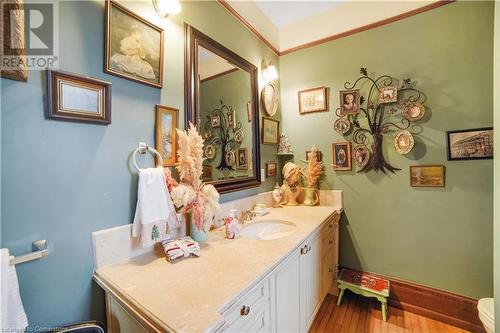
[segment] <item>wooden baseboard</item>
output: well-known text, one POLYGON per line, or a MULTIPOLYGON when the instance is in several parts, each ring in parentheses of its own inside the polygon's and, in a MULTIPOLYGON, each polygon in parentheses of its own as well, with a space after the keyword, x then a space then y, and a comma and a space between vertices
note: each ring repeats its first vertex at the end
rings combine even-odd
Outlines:
POLYGON ((477 305, 477 300, 475 299, 436 289, 401 280, 383 276, 375 273, 369 273, 387 279, 390 281, 390 288, 389 305, 420 315, 476 333, 484 333, 485 331, 481 322, 478 316, 477 305))

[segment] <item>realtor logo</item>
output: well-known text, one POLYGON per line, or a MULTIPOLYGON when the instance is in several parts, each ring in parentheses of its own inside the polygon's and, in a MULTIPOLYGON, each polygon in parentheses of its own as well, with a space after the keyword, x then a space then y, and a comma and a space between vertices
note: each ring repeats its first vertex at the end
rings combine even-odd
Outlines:
POLYGON ((58 38, 57 31, 57 1, 51 2, 33 2, 17 0, 2 1, 2 9, 4 19, 2 25, 4 41, 1 68, 3 70, 11 70, 21 67, 27 68, 29 70, 41 70, 49 67, 53 68, 56 67, 57 57, 57 42, 58 38))

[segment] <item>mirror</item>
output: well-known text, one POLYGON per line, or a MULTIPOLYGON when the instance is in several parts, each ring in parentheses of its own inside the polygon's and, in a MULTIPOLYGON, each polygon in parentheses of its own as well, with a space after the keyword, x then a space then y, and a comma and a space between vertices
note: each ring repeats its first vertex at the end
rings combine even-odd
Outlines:
POLYGON ((260 185, 260 157, 258 103, 257 88, 257 68, 249 62, 191 26, 186 25, 186 48, 185 52, 186 84, 186 124, 194 123, 205 140, 203 150, 206 159, 203 164, 203 180, 214 185, 221 193, 243 189, 260 185))

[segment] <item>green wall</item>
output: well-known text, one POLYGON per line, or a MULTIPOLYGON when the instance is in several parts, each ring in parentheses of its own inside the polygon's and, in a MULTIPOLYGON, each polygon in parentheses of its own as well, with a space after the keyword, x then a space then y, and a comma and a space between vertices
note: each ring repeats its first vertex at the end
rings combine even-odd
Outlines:
MULTIPOLYGON (((105 80, 112 81, 112 124, 108 126, 48 120, 44 119, 45 95, 44 76, 39 72, 31 72, 28 83, 1 79, 1 243, 15 255, 31 251, 31 242, 38 239, 48 239, 50 255, 42 260, 26 263, 17 267, 22 298, 31 326, 53 326, 90 319, 104 319, 104 301, 102 292, 91 280, 93 267, 92 258, 91 232, 131 223, 136 203, 137 176, 129 162, 129 157, 139 141, 154 143, 154 108, 157 103, 179 108, 180 127, 184 127, 184 42, 183 25, 185 21, 207 34, 260 68, 261 60, 278 62, 276 55, 216 2, 196 1, 183 2, 183 11, 162 21, 156 14, 150 1, 125 1, 124 5, 165 29, 164 86, 161 90, 103 73, 104 1, 59 1, 59 23, 60 69, 105 80)), ((223 201, 272 188, 273 183, 271 179, 259 188, 221 196, 223 201)), ((275 147, 262 146, 262 166, 269 159, 274 159, 275 147)))
MULTIPOLYGON (((252 130, 252 122, 248 122, 247 109, 247 104, 251 99, 251 85, 250 76, 247 71, 240 70, 200 83, 200 113, 204 129, 207 121, 207 115, 212 115, 212 111, 221 107, 220 101, 222 100, 226 106, 232 106, 235 113, 235 121, 241 123, 241 129, 244 135, 241 144, 236 144, 233 150, 237 158, 237 148, 246 148, 248 153, 248 170, 238 170, 236 163, 233 166, 235 170, 219 170, 217 169, 223 157, 221 145, 214 144, 216 151, 216 155, 211 161, 205 160, 203 164, 213 166, 212 174, 214 179, 219 179, 229 177, 245 177, 253 174, 252 166, 253 160, 252 155, 253 139, 252 130)), ((214 129, 214 134, 221 131, 218 129, 214 129)), ((256 136, 260 141, 260 135, 256 136)))
POLYGON ((493 240, 493 164, 491 160, 446 162, 445 134, 447 130, 492 126, 493 20, 493 2, 475 2, 459 1, 394 23, 280 57, 281 106, 286 112, 283 117, 283 130, 288 135, 296 153, 295 159, 303 158, 305 150, 315 143, 324 153, 328 167, 327 178, 322 188, 344 190, 345 216, 341 226, 340 265, 378 273, 477 298, 491 296, 493 292, 492 244, 493 240), (338 105, 338 92, 346 81, 352 82, 359 76, 359 67, 367 67, 369 73, 380 75, 387 73, 400 78, 411 77, 427 95, 428 120, 420 124, 414 150, 406 156, 397 155, 390 137, 385 140, 384 152, 391 164, 403 170, 393 175, 378 173, 333 172, 330 164, 332 160, 331 143, 345 139, 333 130, 334 112, 338 105), (444 164, 446 168, 446 187, 441 189, 412 188, 409 184, 409 165, 444 164), (323 85, 330 88, 330 111, 300 116, 298 112, 297 91, 323 85))

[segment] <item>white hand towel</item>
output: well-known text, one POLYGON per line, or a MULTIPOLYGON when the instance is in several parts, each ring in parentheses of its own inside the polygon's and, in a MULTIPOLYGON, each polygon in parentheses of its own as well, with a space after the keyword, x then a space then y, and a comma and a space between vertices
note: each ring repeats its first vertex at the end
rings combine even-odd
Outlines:
POLYGON ((138 197, 135 215, 132 230, 132 236, 138 238, 142 248, 149 247, 167 238, 169 233, 170 227, 179 225, 174 206, 167 188, 166 181, 163 168, 159 167, 157 168, 139 169, 138 197))
POLYGON ((15 266, 10 264, 10 258, 8 249, 0 249, 0 273, 1 301, 0 305, 1 309, 0 322, 0 328, 6 331, 19 332, 23 332, 28 325, 27 317, 24 310, 20 295, 18 281, 15 266))

